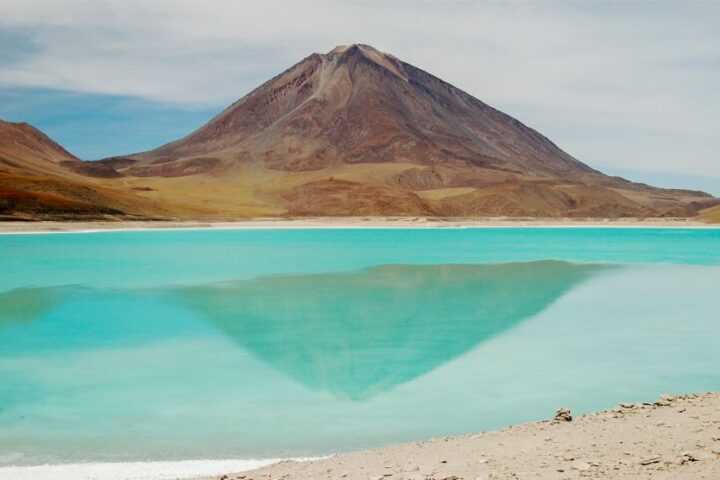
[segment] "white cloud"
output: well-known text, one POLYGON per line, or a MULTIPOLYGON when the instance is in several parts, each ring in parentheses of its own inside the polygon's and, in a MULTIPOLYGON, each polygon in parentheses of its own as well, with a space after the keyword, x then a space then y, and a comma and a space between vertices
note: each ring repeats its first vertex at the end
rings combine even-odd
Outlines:
POLYGON ((472 3, 376 2, 149 3, 0 3, 0 32, 23 37, 29 46, 25 54, 4 54, 0 45, 0 86, 36 86, 83 92, 131 95, 162 102, 219 106, 232 102, 268 78, 315 51, 326 51, 338 44, 367 43, 433 73, 538 129, 577 157, 595 166, 666 172, 689 172, 720 176, 720 3, 707 2, 567 3, 472 3))

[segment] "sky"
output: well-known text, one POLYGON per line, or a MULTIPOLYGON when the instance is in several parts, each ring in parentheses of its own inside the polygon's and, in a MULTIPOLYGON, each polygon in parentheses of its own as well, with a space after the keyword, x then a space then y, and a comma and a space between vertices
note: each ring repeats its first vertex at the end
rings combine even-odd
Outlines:
POLYGON ((260 84, 314 52, 326 52, 337 46, 363 42, 434 74, 543 133, 571 155, 602 171, 661 186, 700 189, 720 194, 720 1, 632 2, 422 2, 418 1, 298 2, 38 2, 25 0, 21 2, 0 1, 0 119, 30 122, 82 159, 96 159, 150 149, 188 134, 260 84))

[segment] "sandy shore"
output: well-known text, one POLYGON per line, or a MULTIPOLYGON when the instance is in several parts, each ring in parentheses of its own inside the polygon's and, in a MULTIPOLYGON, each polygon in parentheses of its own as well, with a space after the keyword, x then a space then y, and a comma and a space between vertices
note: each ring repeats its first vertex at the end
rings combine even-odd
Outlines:
POLYGON ((656 402, 641 404, 620 404, 617 408, 590 414, 571 420, 547 421, 514 426, 502 430, 452 438, 442 438, 370 451, 341 454, 324 459, 306 462, 287 461, 239 474, 230 474, 211 478, 254 480, 279 479, 411 480, 508 479, 641 479, 720 479, 720 393, 672 397, 664 396, 656 402))
POLYGON ((81 222, 69 221, 65 222, 43 221, 24 222, 20 221, 0 221, 0 233, 82 232, 116 230, 173 229, 264 229, 276 228, 280 229, 295 228, 469 228, 492 227, 525 227, 529 226, 550 227, 670 227, 693 228, 710 228, 714 226, 696 220, 684 218, 658 218, 587 219, 553 218, 543 219, 521 218, 470 218, 464 219, 412 217, 322 217, 296 219, 264 218, 230 221, 85 221, 81 222))

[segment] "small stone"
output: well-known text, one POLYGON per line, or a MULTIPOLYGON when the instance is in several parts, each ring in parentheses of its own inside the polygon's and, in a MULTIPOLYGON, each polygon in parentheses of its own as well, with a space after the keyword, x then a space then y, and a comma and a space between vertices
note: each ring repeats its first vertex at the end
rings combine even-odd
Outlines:
POLYGON ((689 462, 694 462, 698 460, 695 456, 695 452, 681 452, 681 457, 685 460, 689 462))
POLYGON ((552 423, 571 422, 572 420, 571 409, 561 408, 556 411, 556 412, 552 423))
POLYGON ((715 458, 713 454, 708 452, 700 451, 695 451, 691 452, 687 452, 682 455, 687 457, 689 461, 712 460, 715 458))
POLYGON ((640 465, 649 465, 661 462, 662 458, 659 456, 654 456, 642 460, 640 461, 640 465))
POLYGON ((588 463, 580 461, 575 461, 571 464, 571 468, 574 470, 582 471, 586 471, 590 469, 591 467, 588 463))

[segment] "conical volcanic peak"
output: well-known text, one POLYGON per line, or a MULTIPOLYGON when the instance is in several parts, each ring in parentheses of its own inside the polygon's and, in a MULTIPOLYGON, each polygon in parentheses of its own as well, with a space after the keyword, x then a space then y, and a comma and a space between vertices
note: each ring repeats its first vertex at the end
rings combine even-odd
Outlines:
POLYGON ((211 177, 212 191, 200 195, 202 206, 223 202, 223 211, 260 215, 356 215, 531 216, 588 216, 593 217, 691 215, 711 203, 711 197, 700 193, 665 191, 601 174, 566 153, 540 133, 427 72, 365 44, 353 44, 310 55, 246 95, 202 127, 186 137, 152 151, 112 160, 122 174, 133 177, 211 177), (216 191, 233 192, 219 197, 216 191))
POLYGON ((202 128, 183 139, 134 158, 141 161, 134 173, 142 174, 142 168, 168 162, 186 162, 194 157, 215 158, 219 161, 195 165, 198 170, 232 167, 260 166, 277 170, 316 170, 334 165, 382 162, 407 162, 425 165, 454 164, 475 166, 506 173, 525 174, 587 173, 593 171, 563 152, 540 134, 430 74, 366 45, 356 44, 334 48, 326 54, 313 54, 248 94, 202 128))
POLYGON ((370 62, 382 67, 395 74, 406 81, 408 80, 407 76, 402 72, 402 63, 391 55, 382 52, 368 45, 360 44, 355 44, 348 46, 338 46, 323 56, 329 60, 338 63, 356 61, 354 62, 363 61, 370 62))
POLYGON ((33 174, 74 175, 73 182, 87 183, 87 177, 102 177, 103 187, 130 191, 134 211, 140 211, 134 198, 147 200, 141 211, 175 218, 228 218, 271 216, 498 216, 557 217, 688 216, 713 205, 716 199, 700 192, 658 189, 601 174, 571 156, 535 130, 427 72, 366 44, 333 47, 326 53, 314 53, 257 87, 190 135, 151 151, 94 162, 81 162, 57 147, 47 146, 12 157, 0 157, 0 168, 14 172, 32 165, 33 174))

